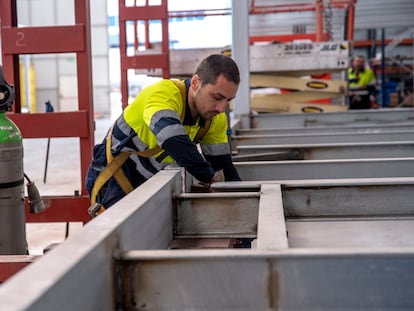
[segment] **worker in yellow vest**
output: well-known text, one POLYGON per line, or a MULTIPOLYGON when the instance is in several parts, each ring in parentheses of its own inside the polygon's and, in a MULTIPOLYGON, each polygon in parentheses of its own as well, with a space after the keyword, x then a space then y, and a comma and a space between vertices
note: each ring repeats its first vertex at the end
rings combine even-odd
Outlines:
POLYGON ((376 78, 373 72, 367 65, 364 57, 359 55, 352 58, 352 66, 348 70, 349 94, 349 109, 371 109, 371 102, 375 102, 376 90, 376 78))
POLYGON ((174 162, 183 167, 200 182, 208 184, 217 180, 217 172, 222 172, 226 181, 239 181, 240 177, 232 162, 230 146, 228 140, 228 121, 225 111, 229 103, 236 95, 240 81, 240 76, 238 66, 231 57, 215 53, 202 60, 191 79, 175 80, 164 79, 143 89, 132 103, 128 105, 110 129, 105 139, 94 147, 92 161, 87 174, 86 185, 91 201, 89 213, 93 217, 111 206, 131 191, 143 183, 170 163, 174 162), (202 154, 197 147, 199 142, 202 154))

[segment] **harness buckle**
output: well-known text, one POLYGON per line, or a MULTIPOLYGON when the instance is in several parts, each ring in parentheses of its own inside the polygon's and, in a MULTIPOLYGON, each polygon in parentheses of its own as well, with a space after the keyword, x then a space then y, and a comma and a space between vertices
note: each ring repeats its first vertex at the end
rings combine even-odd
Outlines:
POLYGON ((97 203, 92 204, 88 209, 88 214, 93 218, 104 212, 105 210, 104 206, 102 204, 95 202, 97 203))

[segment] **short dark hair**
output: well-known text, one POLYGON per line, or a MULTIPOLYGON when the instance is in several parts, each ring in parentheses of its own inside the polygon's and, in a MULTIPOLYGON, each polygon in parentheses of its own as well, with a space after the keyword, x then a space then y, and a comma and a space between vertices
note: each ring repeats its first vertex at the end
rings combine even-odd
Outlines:
POLYGON ((240 74, 239 69, 235 61, 231 57, 221 54, 212 54, 201 61, 201 62, 197 68, 195 74, 197 74, 202 82, 202 85, 209 84, 215 84, 217 79, 221 74, 229 81, 233 82, 238 85, 240 82, 240 74))

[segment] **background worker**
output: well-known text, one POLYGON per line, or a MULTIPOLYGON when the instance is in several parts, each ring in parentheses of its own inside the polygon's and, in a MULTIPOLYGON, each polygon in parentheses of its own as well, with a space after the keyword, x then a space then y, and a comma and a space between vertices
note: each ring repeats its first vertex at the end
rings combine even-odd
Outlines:
POLYGON ((373 72, 367 65, 364 57, 359 55, 353 58, 352 61, 351 66, 348 70, 349 94, 349 109, 371 109, 371 101, 376 95, 376 78, 373 72))
POLYGON ((240 81, 238 66, 231 57, 215 53, 202 60, 191 78, 183 81, 165 79, 143 89, 132 103, 128 105, 109 131, 106 139, 94 147, 92 160, 85 183, 91 199, 90 215, 94 216, 112 205, 173 161, 183 167, 199 181, 207 184, 216 181, 218 171, 222 171, 225 181, 239 181, 240 177, 233 164, 227 134, 228 124, 225 110, 229 103, 236 95, 240 81), (111 170, 117 172, 106 179, 102 177, 112 164, 111 170), (195 140, 200 140, 201 154, 196 145, 195 140), (115 165, 115 161, 122 164, 115 165))

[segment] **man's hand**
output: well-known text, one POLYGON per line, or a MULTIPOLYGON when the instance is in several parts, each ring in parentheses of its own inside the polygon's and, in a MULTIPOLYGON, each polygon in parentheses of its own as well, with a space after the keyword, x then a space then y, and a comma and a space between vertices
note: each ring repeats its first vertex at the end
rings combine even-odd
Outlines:
POLYGON ((215 173, 212 179, 212 182, 224 182, 225 179, 224 178, 223 170, 222 170, 215 172, 215 173))

